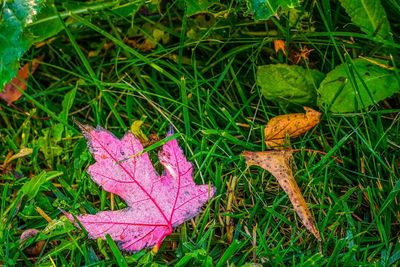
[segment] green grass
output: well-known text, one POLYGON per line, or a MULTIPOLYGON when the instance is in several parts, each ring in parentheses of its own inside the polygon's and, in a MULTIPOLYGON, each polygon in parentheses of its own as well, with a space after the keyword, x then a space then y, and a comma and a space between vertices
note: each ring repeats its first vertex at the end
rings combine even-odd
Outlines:
MULTIPOLYGON (((399 100, 395 96, 366 111, 349 114, 332 114, 323 110, 321 124, 305 135, 293 140, 293 149, 304 148, 325 151, 326 155, 302 151, 295 154, 295 177, 314 216, 324 242, 318 242, 302 225, 285 193, 269 173, 257 167, 248 168, 240 155, 243 150, 265 151, 262 133, 266 122, 274 116, 291 112, 302 112, 302 107, 288 107, 264 99, 255 83, 255 72, 258 65, 287 61, 285 57, 274 55, 273 39, 285 39, 295 50, 305 45, 313 49, 309 60, 299 63, 327 73, 346 59, 362 56, 398 59, 399 44, 388 45, 375 42, 352 26, 340 6, 327 1, 305 1, 303 9, 311 14, 315 32, 291 31, 284 15, 269 22, 255 22, 249 18, 231 15, 226 19, 200 16, 184 19, 175 2, 169 3, 164 14, 147 16, 139 12, 133 22, 138 26, 148 23, 159 27, 170 34, 170 41, 146 53, 131 47, 123 39, 132 23, 130 19, 119 19, 107 13, 91 18, 80 14, 71 16, 75 21, 52 42, 29 51, 25 56, 26 61, 44 54, 43 62, 30 81, 24 96, 13 106, 0 103, 0 163, 4 162, 8 154, 17 154, 22 147, 33 148, 32 154, 12 161, 2 171, 0 182, 1 196, 0 265, 39 266, 147 266, 151 264, 185 266, 240 266, 250 263, 272 266, 384 266, 400 264, 399 152, 400 142, 399 100), (125 204, 117 197, 112 201, 109 193, 101 190, 87 175, 86 170, 93 161, 82 135, 71 118, 92 125, 100 125, 121 137, 135 120, 145 120, 143 131, 147 134, 155 133, 162 138, 171 124, 179 135, 178 141, 195 168, 194 178, 197 183, 211 183, 218 189, 215 196, 198 216, 179 227, 164 242, 158 253, 146 250, 131 254, 120 251, 112 239, 92 240, 66 220, 60 209, 76 214, 123 208, 125 204), (21 246, 19 239, 22 232, 32 228, 42 231, 36 238, 21 246), (28 255, 24 249, 38 240, 46 241, 43 250, 37 255, 28 255), (197 39, 190 39, 186 34, 191 28, 197 32, 197 39), (38 211, 38 207, 52 219, 51 224, 38 211), (89 51, 97 51, 92 58, 88 56, 89 51), (355 36, 356 42, 351 42, 349 36, 355 36), (332 5, 331 11, 327 11, 326 5, 332 5)), ((156 162, 157 148, 151 148, 149 152, 160 171, 160 164, 156 162)))

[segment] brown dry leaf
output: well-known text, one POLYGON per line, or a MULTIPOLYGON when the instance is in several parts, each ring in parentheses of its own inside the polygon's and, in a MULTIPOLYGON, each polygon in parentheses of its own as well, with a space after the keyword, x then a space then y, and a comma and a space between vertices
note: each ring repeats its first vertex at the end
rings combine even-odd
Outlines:
POLYGON ((286 52, 286 44, 284 40, 274 40, 274 48, 276 53, 279 53, 277 52, 282 51, 282 52, 286 58, 287 55, 286 52))
POLYGON ((19 152, 11 157, 8 161, 8 163, 16 159, 27 156, 33 153, 33 149, 31 148, 21 148, 19 152))
POLYGON ((0 94, 0 98, 2 98, 9 105, 10 105, 17 100, 22 96, 22 94, 20 90, 25 91, 26 89, 26 82, 29 75, 29 73, 33 74, 39 65, 39 61, 38 59, 34 59, 31 63, 26 63, 18 72, 16 77, 4 87, 4 89, 0 94))
POLYGON ((308 131, 318 124, 320 120, 321 113, 312 109, 308 107, 304 107, 306 114, 298 113, 282 115, 272 118, 267 124, 264 131, 265 140, 267 147, 280 147, 284 145, 287 135, 293 138, 298 136, 308 131))
POLYGON ((7 165, 12 161, 16 159, 24 157, 29 155, 33 153, 33 149, 29 148, 21 148, 19 152, 18 153, 13 155, 11 154, 4 160, 2 168, 5 169, 6 169, 7 165))
POLYGON ((248 166, 256 165, 270 172, 277 180, 288 196, 302 222, 309 231, 319 240, 321 240, 319 232, 315 225, 313 217, 310 212, 299 188, 293 176, 291 165, 292 153, 289 151, 282 150, 284 151, 277 151, 255 152, 245 151, 241 154, 245 157, 248 166))

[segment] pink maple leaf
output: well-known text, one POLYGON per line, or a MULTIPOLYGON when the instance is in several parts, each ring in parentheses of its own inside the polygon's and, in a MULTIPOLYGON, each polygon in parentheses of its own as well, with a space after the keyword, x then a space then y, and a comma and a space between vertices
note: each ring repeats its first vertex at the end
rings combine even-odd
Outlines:
MULTIPOLYGON (((99 126, 95 129, 89 126, 79 125, 88 141, 89 149, 97 162, 89 167, 88 172, 93 180, 105 190, 118 195, 125 201, 128 207, 117 211, 103 211, 93 215, 81 215, 76 217, 93 239, 100 237, 104 239, 106 234, 110 235, 114 240, 118 242, 121 248, 128 251, 136 251, 156 245, 158 249, 165 237, 172 233, 173 228, 198 214, 202 205, 212 197, 215 191, 214 187, 207 185, 195 185, 192 176, 193 166, 185 157, 176 140, 171 140, 164 144, 159 154, 159 161, 164 167, 164 173, 160 176, 155 170, 147 153, 142 153, 143 147, 139 140, 129 132, 120 140, 112 134, 99 126)), ((75 221, 71 214, 67 214, 68 219, 75 221)))

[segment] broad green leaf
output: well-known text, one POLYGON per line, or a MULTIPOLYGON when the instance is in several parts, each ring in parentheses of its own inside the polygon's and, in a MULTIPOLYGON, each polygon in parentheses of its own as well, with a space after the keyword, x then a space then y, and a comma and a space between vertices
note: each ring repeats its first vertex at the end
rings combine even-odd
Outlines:
POLYGON ((302 105, 312 105, 316 103, 317 95, 317 89, 320 83, 324 79, 324 74, 316 70, 308 69, 296 65, 278 64, 259 66, 257 72, 257 82, 261 89, 262 94, 269 100, 287 102, 302 105))
POLYGON ((381 0, 340 0, 341 4, 342 5, 353 22, 355 24, 364 32, 372 36, 376 36, 380 40, 392 40, 391 32, 389 22, 387 18, 386 13, 381 3, 381 0))
POLYGON ((318 106, 324 106, 329 110, 333 112, 353 112, 377 103, 382 100, 391 96, 395 93, 400 91, 400 85, 395 75, 394 71, 382 68, 374 64, 362 59, 355 59, 351 64, 345 63, 340 65, 327 74, 326 78, 322 82, 318 91, 319 95, 318 100, 318 106))
POLYGON ((32 43, 40 42, 51 37, 55 35, 63 29, 62 23, 58 15, 57 10, 52 0, 43 1, 42 7, 40 12, 36 17, 35 21, 34 21, 28 25, 26 31, 29 31, 33 37, 32 43))
POLYGON ((4 87, 6 83, 12 79, 16 74, 19 67, 18 61, 23 54, 29 47, 33 39, 32 35, 24 31, 26 26, 34 21, 36 14, 40 12, 40 1, 30 1, 31 3, 27 4, 27 2, 23 0, 16 0, 14 1, 7 1, 3 3, 2 9, 0 9, 0 90, 4 87))
POLYGON ((289 8, 293 8, 298 5, 299 5, 300 1, 298 0, 246 0, 248 9, 248 13, 253 14, 255 19, 258 20, 266 20, 270 18, 272 16, 276 14, 279 8, 287 9, 289 8))
POLYGON ((0 23, 0 92, 5 84, 15 77, 19 67, 19 60, 32 44, 41 41, 50 37, 62 30, 62 25, 58 17, 52 0, 34 0, 30 1, 22 0, 17 0, 13 1, 6 1, 3 8, 0 13, 1 18, 0 23))
POLYGON ((66 18, 72 14, 77 14, 88 13, 93 14, 97 11, 106 10, 110 10, 115 14, 122 16, 129 16, 135 14, 144 1, 142 0, 128 1, 95 1, 87 3, 73 4, 64 3, 64 7, 68 7, 67 11, 59 13, 55 7, 53 0, 6 0, 0 8, 0 92, 10 80, 15 77, 19 67, 19 61, 24 53, 34 44, 55 35, 64 28, 60 19, 66 18))

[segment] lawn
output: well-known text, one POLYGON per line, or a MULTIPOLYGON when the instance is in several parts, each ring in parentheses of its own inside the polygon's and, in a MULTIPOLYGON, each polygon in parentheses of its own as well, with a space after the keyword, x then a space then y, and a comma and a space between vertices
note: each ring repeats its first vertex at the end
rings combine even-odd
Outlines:
MULTIPOLYGON (((27 80, 27 88, 15 103, 0 102, 0 188, 1 194, 0 265, 9 266, 326 266, 397 266, 400 261, 400 156, 400 80, 399 63, 400 5, 395 0, 381 1, 387 14, 391 37, 382 37, 383 26, 377 25, 371 33, 360 27, 357 18, 363 15, 346 13, 343 1, 305 1, 293 8, 283 6, 267 19, 256 19, 257 8, 249 9, 243 1, 200 1, 198 6, 190 1, 134 1, 136 12, 128 12, 111 1, 89 1, 85 3, 55 1, 59 13, 49 21, 57 21, 61 31, 36 42, 20 57, 21 66, 37 58, 41 63, 27 80), (133 252, 125 251, 109 236, 105 239, 90 239, 86 230, 70 222, 65 214, 94 214, 100 211, 124 209, 127 205, 118 195, 109 193, 92 181, 87 170, 95 162, 78 125, 102 126, 120 139, 129 131, 139 132, 138 121, 144 122, 140 128, 142 138, 149 138, 145 149, 159 175, 164 171, 158 156, 170 126, 185 156, 193 165, 193 178, 196 183, 215 187, 214 197, 203 205, 198 215, 176 227, 157 249, 148 248, 133 252), (356 106, 357 110, 340 112, 341 103, 322 105, 318 99, 308 105, 321 112, 321 122, 305 134, 291 140, 293 155, 293 174, 313 215, 322 240, 318 241, 303 225, 287 195, 274 176, 264 169, 246 164, 242 151, 267 151, 263 130, 269 120, 279 115, 304 112, 302 103, 278 98, 267 99, 262 91, 276 88, 273 82, 262 85, 257 81, 259 66, 273 64, 297 65, 306 70, 317 70, 325 75, 345 63, 352 90, 358 90, 357 84, 379 87, 379 81, 370 83, 368 77, 373 70, 360 75, 357 59, 365 59, 380 71, 390 73, 393 82, 384 89, 394 86, 397 93, 385 95, 370 105, 356 106), (38 230, 28 238, 20 238, 29 229, 38 230), (277 39, 283 44, 283 49, 277 49, 277 39)), ((367 5, 367 12, 378 10, 367 5)), ((364 2, 382 4, 378 0, 364 2)))

